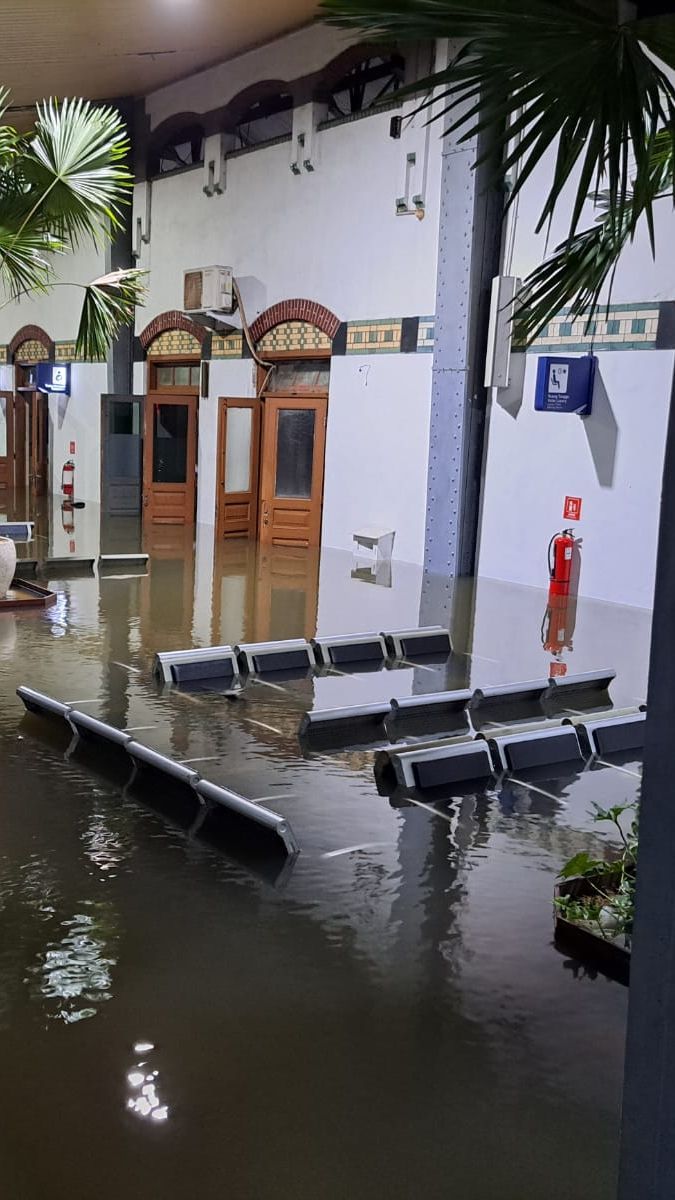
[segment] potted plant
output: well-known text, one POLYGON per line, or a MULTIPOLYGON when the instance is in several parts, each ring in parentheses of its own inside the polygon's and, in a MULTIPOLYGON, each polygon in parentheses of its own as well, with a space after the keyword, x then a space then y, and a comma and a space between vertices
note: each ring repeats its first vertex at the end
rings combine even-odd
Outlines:
POLYGON ((629 980, 631 944, 635 899, 635 882, 638 836, 637 804, 615 805, 607 810, 596 807, 593 819, 599 823, 610 822, 618 834, 620 847, 618 852, 604 858, 595 858, 585 851, 579 852, 570 859, 560 871, 555 891, 555 945, 575 957, 594 964, 624 983, 629 980), (628 812, 633 815, 626 832, 625 816, 628 812))

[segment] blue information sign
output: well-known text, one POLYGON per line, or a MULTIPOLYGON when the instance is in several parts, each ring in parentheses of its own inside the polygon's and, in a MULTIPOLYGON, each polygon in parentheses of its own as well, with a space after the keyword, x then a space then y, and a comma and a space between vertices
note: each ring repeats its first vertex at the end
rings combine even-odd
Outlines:
POLYGON ((70 364, 56 364, 40 362, 36 366, 36 386, 39 391, 56 394, 70 395, 70 364))
POLYGON ((538 365, 535 398, 535 410, 544 412, 575 413, 584 417, 591 413, 595 373, 598 359, 593 355, 570 358, 543 356, 539 358, 538 365))

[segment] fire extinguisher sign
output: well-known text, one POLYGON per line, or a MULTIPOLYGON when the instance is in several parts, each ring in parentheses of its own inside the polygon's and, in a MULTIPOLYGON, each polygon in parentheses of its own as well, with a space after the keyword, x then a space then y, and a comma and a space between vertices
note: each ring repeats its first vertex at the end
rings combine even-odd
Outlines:
POLYGON ((581 519, 582 497, 566 496, 564 501, 563 518, 565 520, 577 521, 581 519))

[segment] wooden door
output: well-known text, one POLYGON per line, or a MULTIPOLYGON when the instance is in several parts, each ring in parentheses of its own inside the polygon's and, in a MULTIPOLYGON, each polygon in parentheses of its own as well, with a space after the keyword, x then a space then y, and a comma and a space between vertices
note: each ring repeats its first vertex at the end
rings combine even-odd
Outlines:
POLYGON ((102 512, 109 516, 127 516, 140 514, 143 441, 143 422, 144 396, 110 394, 102 396, 101 480, 102 512))
POLYGON ((216 513, 218 539, 243 538, 256 538, 258 503, 258 487, 261 405, 261 400, 220 398, 216 513))
POLYGON ((14 470, 13 457, 14 453, 13 442, 14 409, 13 394, 9 392, 0 392, 0 493, 4 493, 14 485, 14 470))
POLYGON ((266 397, 264 414, 259 535, 262 545, 303 547, 319 545, 320 541, 324 472, 325 430, 327 411, 327 397, 274 396, 266 397))
POLYGON ((24 393, 19 392, 12 398, 13 421, 12 425, 13 449, 13 466, 14 474, 13 485, 19 491, 27 490, 28 484, 29 459, 27 434, 28 430, 28 404, 24 393))
POLYGON ((148 525, 193 525, 195 520, 197 395, 152 393, 146 399, 143 462, 143 509, 144 523, 148 525))
POLYGON ((37 496, 45 495, 48 490, 48 397, 40 392, 34 391, 28 394, 29 442, 29 480, 33 494, 37 496))

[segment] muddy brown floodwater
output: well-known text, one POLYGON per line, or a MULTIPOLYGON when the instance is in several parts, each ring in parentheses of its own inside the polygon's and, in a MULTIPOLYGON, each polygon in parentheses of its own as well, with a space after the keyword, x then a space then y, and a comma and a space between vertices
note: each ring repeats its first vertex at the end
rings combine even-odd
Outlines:
MULTIPOLYGON (((546 594, 488 580, 451 585, 395 563, 390 587, 367 581, 345 554, 266 553, 243 543, 214 549, 205 531, 162 531, 151 539, 148 573, 107 577, 70 571, 52 580, 57 605, 32 615, 0 613, 0 1146, 2 1194, 10 1200, 187 1200, 345 1199, 508 1200, 611 1200, 614 1190, 627 993, 618 983, 587 973, 552 946, 551 895, 556 872, 571 852, 599 844, 590 804, 635 798, 641 765, 601 766, 459 796, 403 802, 377 794, 372 747, 303 753, 295 733, 304 711, 457 686, 533 678, 549 667, 539 636, 546 594), (202 774, 284 814, 292 824, 302 852, 271 875, 191 835, 86 765, 24 713, 14 689, 25 683, 100 717, 175 759, 191 760, 202 774), (430 624, 452 624, 456 653, 447 665, 252 684, 236 705, 217 694, 158 689, 151 671, 155 651, 200 645, 430 624)), ((634 704, 644 696, 649 614, 585 601, 580 604, 570 671, 615 666, 614 703, 634 704)), ((134 549, 136 534, 120 526, 104 529, 103 546, 134 549)))

